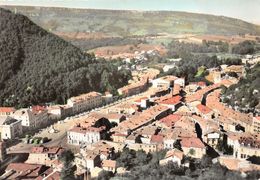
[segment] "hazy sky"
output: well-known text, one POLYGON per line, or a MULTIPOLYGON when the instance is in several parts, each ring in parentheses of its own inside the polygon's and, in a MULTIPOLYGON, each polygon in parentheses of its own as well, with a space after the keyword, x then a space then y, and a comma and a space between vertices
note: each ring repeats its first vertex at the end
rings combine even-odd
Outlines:
POLYGON ((61 7, 82 8, 108 9, 119 9, 142 10, 164 10, 183 11, 203 13, 228 16, 242 19, 251 22, 260 23, 260 0, 0 0, 0 5, 18 5, 57 6, 61 7))

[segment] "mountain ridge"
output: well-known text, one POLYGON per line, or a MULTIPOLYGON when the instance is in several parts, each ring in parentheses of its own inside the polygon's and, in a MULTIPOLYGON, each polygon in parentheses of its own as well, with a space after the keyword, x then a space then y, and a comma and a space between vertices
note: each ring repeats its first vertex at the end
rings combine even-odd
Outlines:
MULTIPOLYGON (((83 31, 103 32, 112 35, 128 36, 129 35, 143 35, 160 33, 165 31, 168 33, 178 34, 183 33, 206 34, 210 34, 233 35, 249 33, 253 34, 260 35, 260 26, 238 19, 224 16, 177 11, 149 11, 127 10, 108 10, 67 8, 53 7, 47 7, 5 6, 5 7, 14 11, 15 10, 20 13, 30 15, 39 13, 39 16, 31 16, 31 19, 46 29, 51 29, 55 31, 68 32, 76 31, 85 32, 83 31), (56 25, 50 26, 50 17, 57 20, 56 25), (85 22, 84 19, 88 19, 88 22, 85 22)), ((55 24, 54 21, 51 22, 55 24)))

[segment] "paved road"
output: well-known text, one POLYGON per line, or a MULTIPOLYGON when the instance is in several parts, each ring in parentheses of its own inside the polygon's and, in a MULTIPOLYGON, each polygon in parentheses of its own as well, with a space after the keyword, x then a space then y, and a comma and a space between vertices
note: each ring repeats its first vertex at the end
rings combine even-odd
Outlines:
MULTIPOLYGON (((48 128, 43 129, 38 133, 33 136, 35 137, 47 137, 52 140, 51 141, 47 143, 43 144, 50 147, 51 146, 58 146, 63 145, 66 140, 66 134, 69 129, 75 125, 79 121, 88 117, 89 112, 85 112, 85 115, 81 114, 81 117, 80 115, 76 115, 66 119, 58 122, 51 126, 58 132, 54 133, 50 133, 51 127, 46 127, 48 128)), ((100 108, 96 108, 95 111, 98 112, 106 112, 108 108, 110 108, 117 105, 121 103, 132 102, 137 99, 144 96, 148 96, 149 94, 149 89, 148 91, 141 93, 137 95, 119 100, 109 105, 100 108)), ((23 142, 20 143, 7 149, 7 153, 9 154, 16 153, 28 153, 33 146, 36 146, 33 144, 27 144, 23 142)))

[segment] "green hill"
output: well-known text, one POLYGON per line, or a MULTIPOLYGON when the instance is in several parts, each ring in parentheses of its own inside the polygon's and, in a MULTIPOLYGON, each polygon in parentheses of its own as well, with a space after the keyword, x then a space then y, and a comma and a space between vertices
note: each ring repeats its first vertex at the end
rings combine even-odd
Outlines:
POLYGON ((59 8, 47 7, 6 7, 12 10, 23 14, 29 17, 36 23, 46 29, 50 29, 54 31, 61 32, 102 32, 114 36, 123 36, 142 35, 162 33, 172 33, 170 34, 181 33, 208 34, 230 35, 250 33, 260 35, 260 26, 255 25, 241 20, 222 16, 218 16, 183 12, 165 11, 130 11, 108 10, 78 9, 59 8))
POLYGON ((95 90, 101 92, 107 90, 111 91, 126 84, 129 77, 129 72, 121 71, 117 71, 117 67, 112 64, 105 61, 97 60, 89 54, 85 55, 81 50, 67 42, 57 36, 50 33, 35 24, 26 17, 22 15, 18 15, 6 10, 0 8, 0 85, 0 106, 25 106, 48 102, 56 102, 61 103, 65 102, 68 97, 95 90))

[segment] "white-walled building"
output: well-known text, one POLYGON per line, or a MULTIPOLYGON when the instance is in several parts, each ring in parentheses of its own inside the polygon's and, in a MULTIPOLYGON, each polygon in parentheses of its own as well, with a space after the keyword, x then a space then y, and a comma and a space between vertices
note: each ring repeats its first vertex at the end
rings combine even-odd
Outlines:
POLYGON ((46 108, 41 106, 35 106, 31 108, 26 108, 17 110, 12 116, 14 118, 22 121, 22 126, 27 130, 31 130, 38 129, 47 125, 48 123, 49 118, 48 116, 48 112, 46 108))
POLYGON ((13 139, 21 135, 23 131, 22 130, 22 125, 21 120, 19 120, 12 118, 8 116, 2 116, 4 117, 0 117, 0 138, 3 139, 7 140, 8 139, 13 139))
POLYGON ((168 88, 173 87, 174 83, 174 81, 178 79, 176 76, 166 76, 152 80, 152 86, 155 88, 167 87, 168 88))
POLYGON ((93 127, 88 127, 86 128, 78 126, 75 126, 67 132, 67 140, 69 144, 76 145, 80 145, 96 143, 96 142, 100 141, 101 137, 101 133, 104 131, 104 127, 97 128, 93 127))
POLYGON ((183 152, 177 149, 173 149, 168 151, 167 152, 164 158, 165 159, 160 160, 159 163, 161 165, 166 165, 170 162, 177 163, 178 166, 182 165, 181 164, 181 162, 184 156, 183 152))

